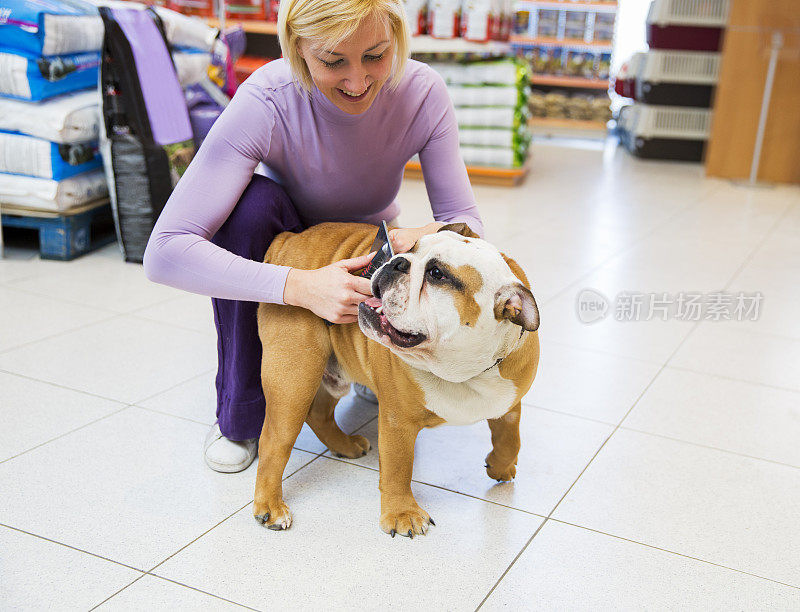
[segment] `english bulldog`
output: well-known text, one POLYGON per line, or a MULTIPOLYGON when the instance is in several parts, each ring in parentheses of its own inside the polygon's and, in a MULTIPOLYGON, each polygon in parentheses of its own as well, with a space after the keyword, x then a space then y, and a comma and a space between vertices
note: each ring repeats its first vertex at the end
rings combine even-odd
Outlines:
MULTIPOLYGON (((282 496, 282 475, 304 421, 333 453, 353 459, 365 455, 371 446, 365 436, 345 434, 334 421, 334 407, 353 381, 374 389, 379 403, 380 527, 386 534, 412 536, 425 533, 434 520, 416 502, 411 490, 415 440, 422 428, 488 421, 493 449, 484 460, 488 476, 501 482, 514 479, 520 442, 519 431, 521 400, 532 384, 539 363, 538 309, 525 274, 515 262, 461 224, 452 224, 421 238, 410 252, 395 255, 375 272, 371 280, 373 296, 359 305, 358 323, 329 326, 309 310, 286 305, 260 304, 258 312, 258 329, 263 348, 262 380, 266 401, 266 416, 260 439, 254 506, 255 519, 275 531, 289 528, 293 518, 282 496)), ((309 270, 368 253, 376 234, 375 225, 325 222, 298 234, 283 232, 272 242, 264 261, 309 270)))

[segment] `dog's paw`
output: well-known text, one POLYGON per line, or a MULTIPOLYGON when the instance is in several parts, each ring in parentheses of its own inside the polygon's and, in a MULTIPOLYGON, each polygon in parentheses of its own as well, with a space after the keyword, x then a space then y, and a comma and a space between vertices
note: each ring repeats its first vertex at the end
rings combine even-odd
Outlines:
POLYGON ((496 466, 491 463, 490 462, 489 456, 487 456, 485 465, 488 476, 493 479, 499 482, 505 482, 513 480, 516 474, 516 465, 513 463, 506 466, 496 466))
POLYGON ((281 500, 276 503, 271 504, 259 503, 254 503, 254 517, 259 524, 264 525, 269 529, 275 531, 288 529, 291 525, 292 521, 292 515, 287 505, 281 500))
POLYGON ((426 512, 417 506, 416 509, 411 509, 393 512, 385 512, 381 514, 380 521, 380 526, 383 531, 393 537, 399 535, 412 538, 416 535, 424 535, 434 522, 426 512))
POLYGON ((359 435, 351 435, 347 437, 347 442, 336 448, 329 449, 338 457, 344 457, 353 459, 365 456, 372 446, 366 437, 359 435))

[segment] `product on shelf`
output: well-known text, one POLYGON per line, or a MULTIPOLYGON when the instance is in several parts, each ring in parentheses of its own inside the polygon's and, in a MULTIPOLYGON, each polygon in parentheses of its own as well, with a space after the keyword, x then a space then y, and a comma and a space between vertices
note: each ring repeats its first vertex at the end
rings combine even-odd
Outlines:
POLYGON ((663 49, 709 51, 720 51, 723 32, 727 22, 730 5, 729 0, 654 0, 650 7, 647 18, 647 42, 651 49, 663 49))
POLYGON ((577 77, 595 80, 608 80, 611 55, 610 53, 549 46, 533 46, 520 51, 520 56, 527 61, 533 74, 553 76, 566 76, 577 77))
POLYGON ((644 158, 667 159, 690 161, 701 161, 710 131, 711 111, 707 109, 649 105, 638 103, 622 108, 618 120, 622 143, 633 154, 644 158))
POLYGON ((528 10, 518 10, 516 13, 513 24, 513 31, 515 34, 524 36, 528 35, 531 21, 531 12, 528 10))
POLYGON ((602 41, 609 42, 613 40, 615 23, 615 15, 611 13, 604 13, 600 12, 595 14, 595 20, 593 34, 593 40, 598 42, 602 41))
POLYGON ((409 28, 409 32, 411 36, 425 35, 427 31, 427 24, 428 0, 404 0, 404 7, 409 28))
POLYGON ((527 153, 523 155, 518 153, 513 149, 497 148, 493 147, 461 146, 460 151, 465 164, 479 166, 493 166, 515 168, 521 167, 525 161, 527 153))
POLYGON ((538 25, 536 35, 540 38, 555 38, 558 36, 559 26, 559 10, 549 9, 540 9, 538 12, 538 25))
POLYGON ((99 105, 100 99, 97 91, 93 89, 59 96, 40 103, 0 98, 0 130, 27 134, 53 142, 64 144, 78 143, 97 139, 99 135, 99 105))
POLYGON ((587 19, 587 13, 584 11, 566 11, 564 37, 565 39, 578 40, 584 40, 586 35, 587 19))
POLYGON ((714 87, 718 79, 720 60, 720 53, 710 52, 658 50, 651 50, 645 53, 636 53, 630 60, 624 64, 615 80, 615 91, 620 95, 649 104, 710 108, 714 87))
POLYGON ((233 19, 241 19, 266 20, 269 8, 267 0, 226 0, 226 16, 233 19))
POLYGON ((435 38, 446 39, 458 38, 460 33, 461 0, 431 0, 429 5, 428 20, 427 18, 429 35, 435 38))
POLYGON ((56 181, 99 168, 102 164, 96 142, 61 144, 49 141, 25 134, 0 132, 0 172, 51 179, 56 181))
POLYGON ((140 262, 155 221, 180 177, 186 169, 195 152, 192 127, 184 93, 178 80, 166 41, 156 23, 147 12, 116 7, 100 8, 101 15, 107 27, 100 78, 104 138, 102 144, 116 226, 126 261, 140 262), (146 55, 136 43, 140 40, 149 40, 146 55))
POLYGON ((649 104, 653 104, 707 108, 711 106, 712 95, 719 76, 720 54, 711 52, 650 50, 645 56, 643 64, 637 77, 634 99, 649 104))
POLYGON ((514 86, 494 86, 490 85, 474 86, 450 85, 447 89, 454 107, 481 106, 508 106, 513 107, 524 103, 527 89, 514 86))
POLYGON ((480 61, 466 64, 454 63, 430 63, 431 67, 439 73, 448 84, 455 84, 478 85, 482 84, 524 86, 528 80, 527 71, 523 65, 511 58, 494 61, 480 61))
POLYGON ((95 7, 87 3, 57 2, 46 0, 4 0, 0 12, 0 39, 2 47, 19 50, 34 56, 49 56, 71 54, 99 50, 103 39, 104 29, 95 7))
POLYGON ((475 128, 473 129, 463 129, 459 131, 459 141, 462 146, 472 146, 495 147, 518 150, 522 153, 526 151, 530 141, 530 135, 526 128, 515 129, 489 128, 475 128))
POLYGON ((102 169, 96 169, 61 180, 56 180, 0 173, 0 199, 3 203, 33 209, 52 211, 64 211, 108 196, 108 185, 102 169))
POLYGON ((529 115, 526 103, 528 91, 528 74, 524 63, 510 58, 491 61, 434 63, 430 66, 440 74, 448 85, 448 92, 455 108, 455 115, 458 126, 462 157, 467 165, 518 168, 526 161, 530 138, 527 127, 529 115))
POLYGON ((43 57, 15 49, 5 49, 0 51, 0 95, 26 100, 43 100, 56 96, 96 86, 100 61, 98 53, 92 52, 43 57))
POLYGON ((500 17, 500 15, 495 16, 493 9, 491 0, 465 0, 462 6, 460 29, 461 27, 461 38, 475 42, 486 42, 491 38, 495 19, 500 17))
POLYGON ((607 94, 594 96, 587 94, 569 94, 563 91, 549 92, 534 90, 528 98, 528 106, 531 117, 544 117, 558 119, 569 119, 604 123, 611 119, 610 99, 607 94))

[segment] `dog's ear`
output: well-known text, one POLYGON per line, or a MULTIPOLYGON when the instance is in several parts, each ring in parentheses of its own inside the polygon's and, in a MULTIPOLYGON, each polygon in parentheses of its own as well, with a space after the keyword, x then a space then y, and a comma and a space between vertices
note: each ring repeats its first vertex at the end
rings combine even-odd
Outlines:
POLYGON ((528 331, 537 331, 540 322, 538 308, 533 295, 529 289, 519 282, 503 286, 495 295, 494 316, 499 321, 506 319, 528 331))
POLYGON ((444 231, 452 231, 465 237, 474 238, 480 238, 480 236, 473 232, 467 224, 462 222, 457 223, 447 224, 437 230, 437 232, 444 231))

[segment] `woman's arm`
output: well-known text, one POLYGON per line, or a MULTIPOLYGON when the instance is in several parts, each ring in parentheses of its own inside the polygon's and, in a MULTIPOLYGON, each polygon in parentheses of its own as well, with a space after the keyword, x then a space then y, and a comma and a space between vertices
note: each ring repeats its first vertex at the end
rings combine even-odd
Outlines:
POLYGON ((274 122, 272 107, 263 89, 253 84, 242 84, 229 105, 215 123, 188 169, 175 188, 153 230, 144 255, 144 272, 150 280, 192 292, 219 298, 262 302, 283 303, 284 284, 290 268, 248 260, 211 243, 211 239, 229 216, 252 177, 255 166, 267 156, 274 122))
POLYGON ((464 222, 481 237, 485 236, 483 226, 459 147, 458 130, 454 110, 444 82, 439 75, 430 68, 431 88, 423 103, 429 119, 430 136, 419 154, 425 183, 435 220, 443 223, 464 222))

